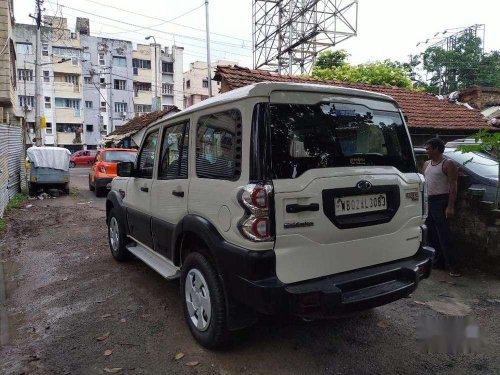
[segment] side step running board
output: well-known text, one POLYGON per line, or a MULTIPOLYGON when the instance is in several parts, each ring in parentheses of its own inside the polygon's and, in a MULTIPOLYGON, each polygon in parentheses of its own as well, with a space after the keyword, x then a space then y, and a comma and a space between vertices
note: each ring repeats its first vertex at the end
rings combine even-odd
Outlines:
POLYGON ((170 280, 180 277, 180 272, 178 267, 177 267, 168 260, 162 256, 153 251, 147 247, 139 243, 134 243, 126 246, 127 250, 129 251, 165 278, 170 280))

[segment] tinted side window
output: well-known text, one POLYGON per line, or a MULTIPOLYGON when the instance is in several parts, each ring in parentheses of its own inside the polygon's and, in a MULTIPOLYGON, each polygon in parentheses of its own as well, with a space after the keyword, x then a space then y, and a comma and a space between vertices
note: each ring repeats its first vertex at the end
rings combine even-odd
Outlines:
POLYGON ((237 110, 231 110, 201 117, 198 122, 196 142, 196 171, 198 177, 216 179, 223 179, 234 180, 239 178, 241 170, 241 113, 237 110))
POLYGON ((144 142, 138 158, 137 163, 138 177, 151 179, 153 174, 154 161, 157 143, 158 135, 158 130, 148 134, 144 142))
POLYGON ((181 178, 187 178, 188 168, 188 152, 189 142, 188 138, 189 130, 189 122, 168 127, 164 130, 162 143, 160 164, 159 169, 158 179, 163 180, 181 178))

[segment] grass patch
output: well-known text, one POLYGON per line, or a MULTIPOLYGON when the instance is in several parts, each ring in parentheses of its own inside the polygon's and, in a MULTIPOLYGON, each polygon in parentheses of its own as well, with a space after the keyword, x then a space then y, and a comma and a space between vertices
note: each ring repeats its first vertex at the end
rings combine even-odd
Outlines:
POLYGON ((0 219, 0 234, 2 234, 6 230, 7 226, 8 219, 5 217, 8 212, 12 210, 18 209, 24 204, 28 201, 28 197, 24 192, 22 193, 16 193, 6 206, 4 213, 4 217, 0 219))
POLYGON ((71 187, 70 190, 70 196, 75 197, 79 195, 79 192, 77 187, 71 187))

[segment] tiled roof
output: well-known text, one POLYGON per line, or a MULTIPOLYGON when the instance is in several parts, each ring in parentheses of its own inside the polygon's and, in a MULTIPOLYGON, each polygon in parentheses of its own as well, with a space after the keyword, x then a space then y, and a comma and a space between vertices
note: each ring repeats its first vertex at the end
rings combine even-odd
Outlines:
POLYGON ((214 79, 223 82, 222 87, 230 90, 264 81, 309 83, 339 86, 376 92, 391 96, 397 101, 401 109, 408 119, 408 125, 411 131, 423 130, 430 131, 444 130, 449 131, 463 131, 470 132, 485 128, 494 129, 486 121, 478 110, 473 110, 447 100, 441 100, 431 94, 396 87, 328 80, 321 80, 316 78, 284 75, 258 70, 254 70, 237 66, 218 66, 214 79))
POLYGON ((170 113, 174 113, 180 110, 175 106, 167 106, 166 108, 160 111, 151 112, 141 116, 136 117, 129 121, 125 124, 109 134, 108 136, 128 134, 129 133, 134 133, 142 129, 152 123, 156 120, 161 118, 170 113))

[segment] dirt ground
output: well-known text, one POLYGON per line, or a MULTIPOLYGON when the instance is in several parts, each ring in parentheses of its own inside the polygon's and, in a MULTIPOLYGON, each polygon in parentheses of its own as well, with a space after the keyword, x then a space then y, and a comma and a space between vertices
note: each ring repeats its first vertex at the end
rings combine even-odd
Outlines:
POLYGON ((221 351, 208 351, 195 343, 183 319, 178 282, 168 282, 137 260, 121 263, 114 262, 109 251, 106 234, 104 198, 98 199, 87 190, 87 169, 74 169, 72 173, 72 183, 79 193, 55 199, 29 201, 30 206, 11 213, 8 229, 0 243, 0 374, 7 374, 200 374, 500 374, 500 278, 469 269, 461 279, 453 279, 438 270, 410 297, 379 308, 339 319, 308 322, 286 317, 264 318, 253 327, 235 335, 227 348, 221 351), (425 353, 417 340, 419 321, 426 318, 441 322, 452 321, 451 316, 461 316, 458 321, 473 320, 479 327, 480 340, 473 354, 449 354, 435 352, 425 353), (174 358, 179 353, 185 355, 179 359, 174 358))

